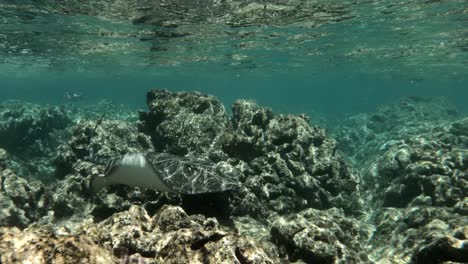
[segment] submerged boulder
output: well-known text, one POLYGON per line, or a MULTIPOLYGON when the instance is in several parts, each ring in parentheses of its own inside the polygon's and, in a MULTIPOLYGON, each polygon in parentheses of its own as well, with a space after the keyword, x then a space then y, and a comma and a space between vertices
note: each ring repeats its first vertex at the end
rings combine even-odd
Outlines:
POLYGON ((317 127, 310 126, 308 118, 303 115, 274 115, 271 109, 260 107, 249 101, 238 101, 233 106, 233 124, 235 131, 224 141, 223 150, 228 156, 238 161, 238 166, 244 173, 244 189, 237 203, 238 214, 246 212, 259 216, 266 216, 271 212, 286 213, 297 212, 309 207, 320 209, 326 209, 336 207, 344 209, 347 214, 359 214, 361 209, 360 198, 357 189, 357 176, 341 156, 336 153, 336 143, 332 138, 326 135, 324 130, 317 127))
POLYGON ((90 221, 83 221, 77 224, 74 231, 64 227, 47 225, 43 226, 34 225, 22 231, 16 228, 0 228, 0 262, 5 263, 50 263, 110 263, 210 263, 281 263, 274 249, 246 237, 241 237, 232 230, 219 225, 216 219, 205 217, 201 215, 187 215, 182 208, 174 206, 164 206, 153 216, 149 216, 145 209, 139 206, 133 205, 129 210, 115 214, 104 221, 96 224, 90 221))
POLYGON ((55 161, 57 177, 62 178, 68 174, 77 172, 86 176, 92 174, 91 169, 91 165, 105 165, 108 159, 129 152, 134 152, 152 150, 153 148, 148 136, 137 131, 136 124, 118 120, 112 120, 100 119, 95 121, 87 121, 79 122, 70 128, 70 139, 66 142, 59 146, 55 161), (90 166, 86 166, 85 161, 90 166))
POLYGON ((148 112, 140 112, 140 118, 141 122, 140 131, 150 136, 156 150, 160 152, 166 152, 182 156, 189 155, 197 156, 202 155, 207 155, 212 151, 220 148, 220 141, 224 133, 231 132, 228 116, 222 103, 215 97, 195 92, 170 92, 166 90, 156 89, 147 93, 147 103, 149 110, 148 112))
POLYGON ((46 191, 46 189, 40 182, 19 177, 12 171, 8 169, 0 170, 0 226, 15 226, 20 228, 24 228, 34 222, 39 220, 42 216, 47 215, 48 209, 47 207, 50 200, 50 197, 46 191))
POLYGON ((124 259, 138 259, 160 263, 279 263, 278 257, 272 252, 250 239, 236 235, 233 231, 220 226, 215 218, 206 218, 201 215, 187 215, 182 208, 174 206, 164 206, 151 218, 141 206, 132 206, 128 211, 116 214, 92 228, 87 230, 87 234, 101 242, 105 248, 124 259))
POLYGON ((120 263, 118 259, 110 252, 102 248, 94 241, 90 238, 84 235, 71 235, 65 236, 52 233, 48 227, 36 227, 38 226, 22 230, 14 227, 10 228, 4 227, 0 228, 0 263, 33 263, 37 264, 54 263, 88 263, 103 264, 120 263))
POLYGON ((271 233, 272 240, 279 246, 280 253, 292 261, 296 261, 301 260, 307 263, 370 263, 364 251, 365 248, 364 243, 366 236, 361 230, 361 223, 354 219, 346 217, 341 210, 333 208, 326 210, 306 209, 297 214, 285 216, 275 216, 268 220, 272 222, 271 233))

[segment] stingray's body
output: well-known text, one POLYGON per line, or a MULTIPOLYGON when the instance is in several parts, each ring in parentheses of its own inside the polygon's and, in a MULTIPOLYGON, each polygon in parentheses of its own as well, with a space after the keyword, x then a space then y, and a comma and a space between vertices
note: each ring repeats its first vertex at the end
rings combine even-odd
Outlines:
POLYGON ((122 184, 141 188, 154 189, 161 192, 167 192, 183 194, 196 194, 222 192, 239 188, 239 183, 238 174, 228 168, 220 166, 210 162, 199 160, 185 158, 164 153, 129 153, 111 160, 107 165, 104 176, 94 176, 91 180, 91 186, 94 192, 97 192, 108 185, 117 184, 122 184))

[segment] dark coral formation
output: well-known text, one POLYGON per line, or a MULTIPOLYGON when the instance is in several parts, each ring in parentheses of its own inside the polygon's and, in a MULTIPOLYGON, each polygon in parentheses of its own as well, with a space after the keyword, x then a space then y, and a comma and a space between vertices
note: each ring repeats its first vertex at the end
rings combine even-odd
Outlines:
POLYGON ((374 235, 375 241, 379 241, 381 246, 389 250, 387 232, 391 234, 400 251, 394 252, 389 255, 411 254, 414 263, 438 263, 444 261, 466 262, 468 258, 461 248, 457 250, 447 245, 443 246, 438 244, 462 244, 468 242, 465 234, 455 238, 458 229, 462 227, 467 228, 466 216, 466 194, 468 190, 468 149, 466 132, 462 134, 453 134, 454 128, 466 123, 466 119, 444 127, 436 127, 431 131, 426 131, 421 135, 407 138, 390 147, 385 153, 371 164, 363 179, 364 185, 364 190, 368 191, 368 197, 376 212, 377 231, 374 235), (427 252, 432 250, 427 248, 440 247, 435 250, 439 253, 427 252), (402 238, 401 233, 407 234, 402 238), (394 230, 398 230, 398 235, 394 230))
POLYGON ((453 127, 468 122, 466 119, 445 127, 436 127, 421 135, 409 137, 396 142, 385 151, 383 155, 371 164, 369 171, 365 174, 363 186, 367 189, 372 189, 374 199, 382 202, 381 207, 405 207, 412 204, 417 205, 442 206, 452 207, 457 203, 462 201, 466 194, 467 188, 466 184, 468 167, 468 136, 453 134, 453 127))
POLYGON ((151 150, 152 146, 148 136, 137 132, 136 123, 128 123, 117 120, 107 120, 100 119, 93 121, 86 121, 75 124, 70 130, 70 140, 59 146, 57 157, 55 161, 57 169, 57 176, 61 178, 70 173, 77 172, 83 175, 92 175, 91 165, 105 165, 107 159, 129 152, 133 152, 151 150))

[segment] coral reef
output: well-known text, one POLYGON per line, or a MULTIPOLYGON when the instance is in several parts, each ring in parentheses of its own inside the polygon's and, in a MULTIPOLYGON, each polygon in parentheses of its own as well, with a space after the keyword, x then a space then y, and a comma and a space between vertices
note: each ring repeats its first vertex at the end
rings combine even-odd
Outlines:
MULTIPOLYGON (((101 105, 110 112, 105 115, 88 115, 84 118, 79 114, 48 107, 29 106, 40 117, 29 132, 22 134, 26 142, 43 142, 45 151, 33 154, 44 161, 52 160, 51 146, 61 144, 53 153, 55 179, 47 184, 27 175, 34 170, 26 169, 18 149, 0 148, 0 263, 80 263, 316 263, 417 263, 468 262, 466 247, 468 241, 467 208, 468 156, 468 121, 443 99, 406 98, 396 104, 381 108, 376 113, 351 117, 333 131, 338 143, 321 128, 309 125, 308 116, 276 114, 270 109, 245 100, 234 102, 231 119, 223 106, 215 97, 194 92, 173 92, 158 89, 147 92, 148 112, 140 112, 137 122, 130 114, 112 114, 116 108, 101 105), (93 175, 102 174, 106 160, 128 152, 166 152, 182 156, 208 159, 215 163, 233 167, 240 172, 241 190, 197 195, 176 195, 125 186, 110 186, 98 193, 92 193, 88 182, 93 175), (48 125, 49 114, 63 117, 61 125, 48 125), (57 134, 67 135, 66 141, 61 137, 49 138, 57 134)), ((0 124, 5 128, 27 121, 29 113, 23 109, 15 120, 2 117, 0 124)), ((32 166, 44 164, 36 160, 32 166)), ((10 114, 15 111, 1 110, 10 114)))
POLYGON ((53 165, 50 161, 53 156, 54 151, 64 138, 66 133, 66 129, 72 122, 66 113, 62 108, 55 106, 45 106, 17 101, 8 101, 0 104, 0 148, 3 148, 11 154, 13 158, 20 166, 11 167, 14 172, 26 177, 33 177, 36 179, 46 181, 48 180, 53 181, 53 165))
POLYGON ((89 237, 82 235, 57 235, 53 233, 46 227, 33 227, 23 230, 16 228, 12 228, 0 227, 0 263, 33 263, 37 264, 54 263, 60 264, 73 263, 87 263, 104 264, 119 263, 118 258, 108 251, 104 249, 89 237))
POLYGON ((140 118, 141 122, 140 131, 151 136, 153 144, 156 150, 184 156, 189 155, 199 156, 208 154, 215 149, 220 149, 220 140, 224 133, 229 133, 230 127, 228 116, 221 102, 213 96, 204 95, 197 92, 189 92, 173 93, 166 90, 156 89, 147 93, 147 104, 150 112, 140 112, 140 118))
POLYGON ((206 218, 201 215, 187 215, 180 207, 170 206, 165 206, 151 218, 141 206, 131 206, 128 211, 118 213, 98 224, 84 223, 73 232, 63 228, 54 228, 50 226, 32 226, 22 231, 16 228, 0 228, 0 261, 6 263, 63 263, 135 263, 200 263, 280 263, 274 248, 267 247, 246 237, 241 237, 231 230, 221 227, 214 218, 206 218))
POLYGON ((201 215, 187 215, 182 208, 174 206, 165 206, 151 218, 142 207, 132 206, 128 211, 115 214, 92 229, 88 229, 87 233, 98 240, 103 242, 104 247, 118 255, 131 258, 136 254, 141 258, 159 263, 279 263, 276 255, 253 240, 236 235, 232 230, 222 228, 214 218, 206 218, 201 215))
POLYGON ((236 132, 224 141, 223 149, 228 156, 239 160, 238 167, 243 169, 245 179, 244 184, 245 189, 238 202, 238 213, 247 213, 263 217, 267 216, 271 212, 287 213, 296 212, 309 207, 320 209, 335 207, 344 209, 347 214, 359 214, 361 206, 359 194, 357 190, 357 176, 341 157, 336 152, 336 145, 334 140, 325 134, 324 130, 317 127, 311 127, 306 116, 282 115, 274 115, 271 109, 260 107, 250 101, 238 101, 233 106, 233 125, 236 132))
POLYGON ((468 190, 468 139, 466 130, 461 134, 457 128, 464 126, 468 123, 465 119, 446 126, 436 126, 430 131, 426 131, 422 134, 406 138, 390 147, 383 155, 372 162, 363 177, 363 188, 375 212, 377 230, 373 237, 380 247, 385 248, 384 255, 403 259, 405 255, 410 255, 414 263, 438 263, 442 261, 468 262, 468 254, 464 253, 462 248, 456 250, 456 244, 468 243, 466 234, 457 230, 468 227, 466 219, 466 194, 468 190), (393 243, 391 249, 388 245, 389 238, 393 243), (431 247, 439 253, 429 252, 431 247), (441 245, 454 243, 453 247, 441 245))
POLYGON ((42 183, 36 180, 29 180, 17 176, 9 167, 8 156, 5 150, 0 149, 0 226, 15 226, 23 228, 34 222, 39 220, 42 216, 47 215, 47 205, 50 199, 46 192, 45 188, 42 183))
POLYGON ((361 186, 362 196, 367 202, 370 222, 376 227, 371 240, 370 257, 380 263, 387 261, 395 263, 440 263, 444 261, 467 262, 468 258, 463 246, 467 241, 465 230, 467 226, 466 215, 466 200, 468 173, 468 139, 467 135, 468 121, 460 117, 455 108, 442 98, 426 99, 412 97, 401 100, 398 104, 384 107, 374 114, 352 117, 350 122, 335 133, 343 146, 348 145, 343 150, 349 153, 358 153, 352 157, 357 168, 361 170, 361 186), (356 144, 350 144, 355 140, 356 144))
POLYGON ((65 177, 68 173, 77 172, 85 176, 92 174, 92 165, 105 165, 106 160, 115 156, 130 152, 143 151, 152 149, 152 145, 148 136, 137 132, 135 123, 128 123, 118 120, 110 120, 100 119, 95 121, 87 121, 79 122, 70 128, 70 140, 59 146, 55 161, 57 169, 57 176, 61 178, 65 177))
POLYGON ((364 246, 360 243, 367 237, 361 230, 361 223, 354 219, 345 217, 342 211, 335 208, 324 210, 319 210, 310 208, 303 211, 297 214, 285 216, 276 216, 269 219, 272 224, 271 231, 271 238, 279 247, 281 254, 288 256, 289 260, 294 261, 301 260, 307 263, 370 263, 364 251, 364 246))
POLYGON ((19 102, 20 101, 10 101, 0 104, 0 146, 13 154, 19 155, 23 157, 38 156, 44 156, 50 152, 49 148, 54 148, 54 132, 64 129, 70 124, 70 120, 62 109, 53 106, 45 107, 35 104, 19 102))

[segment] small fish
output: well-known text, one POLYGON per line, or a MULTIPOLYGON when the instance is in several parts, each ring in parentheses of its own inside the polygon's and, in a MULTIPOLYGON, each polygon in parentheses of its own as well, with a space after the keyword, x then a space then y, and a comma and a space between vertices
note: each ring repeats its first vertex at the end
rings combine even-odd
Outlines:
POLYGON ((83 94, 81 93, 72 92, 68 92, 64 95, 64 99, 68 101, 79 101, 83 99, 83 94))

